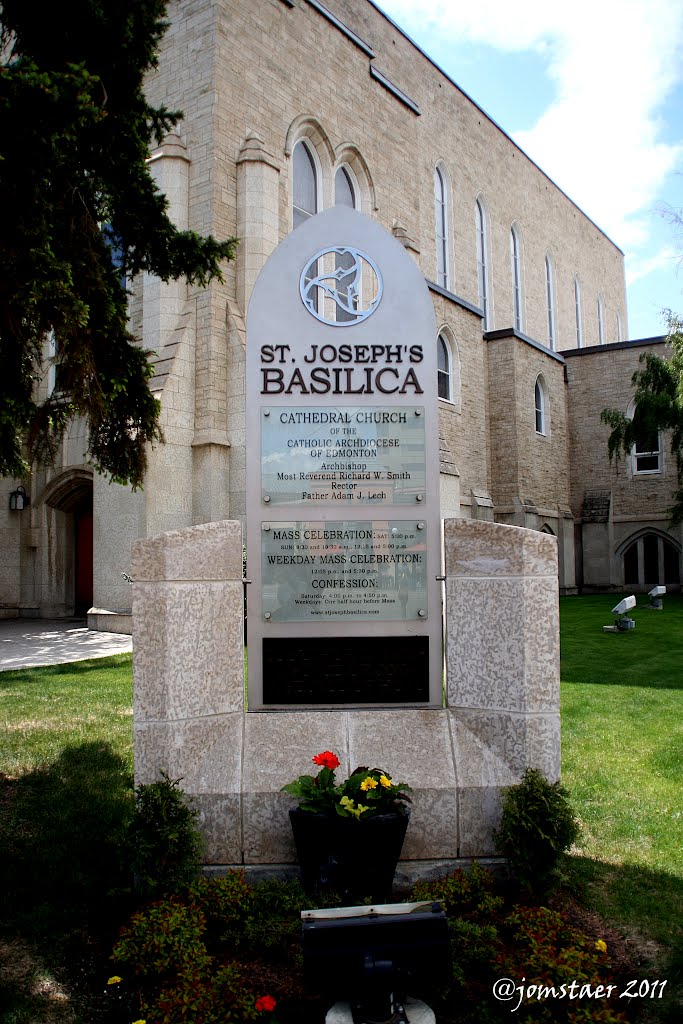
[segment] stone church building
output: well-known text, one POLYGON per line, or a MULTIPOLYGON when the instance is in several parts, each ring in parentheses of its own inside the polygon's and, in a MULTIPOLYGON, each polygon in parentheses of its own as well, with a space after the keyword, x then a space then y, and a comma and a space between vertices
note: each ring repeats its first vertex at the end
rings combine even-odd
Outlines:
MULTIPOLYGON (((131 326, 143 345, 156 353, 152 389, 161 401, 165 443, 152 452, 144 490, 136 494, 93 473, 84 460, 84 427, 76 422, 62 446, 59 464, 21 481, 6 480, 0 520, 0 615, 62 616, 91 610, 90 624, 125 631, 130 611, 130 548, 135 539, 210 521, 245 518, 245 320, 250 294, 259 271, 280 241, 306 219, 336 203, 353 207, 374 218, 406 248, 424 274, 437 317, 441 516, 483 519, 544 531, 556 537, 562 591, 639 589, 680 583, 682 530, 669 528, 666 508, 676 480, 665 437, 639 444, 630 458, 610 467, 600 412, 606 405, 629 409, 632 374, 643 351, 665 352, 663 338, 629 341, 623 253, 400 28, 366 0, 173 0, 157 71, 148 83, 151 101, 184 111, 184 120, 149 160, 156 181, 169 198, 171 215, 179 227, 240 240, 236 260, 225 267, 223 282, 201 289, 148 276, 130 283, 131 326), (8 507, 20 484, 31 501, 23 511, 8 507)), ((54 372, 47 370, 41 387, 54 387, 54 372)))

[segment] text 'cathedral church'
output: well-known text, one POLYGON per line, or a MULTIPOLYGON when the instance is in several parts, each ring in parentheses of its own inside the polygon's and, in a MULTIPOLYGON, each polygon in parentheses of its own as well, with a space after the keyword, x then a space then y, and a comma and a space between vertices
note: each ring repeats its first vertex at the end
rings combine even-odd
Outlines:
MULTIPOLYGON (((174 0, 168 10, 170 23, 148 91, 152 103, 184 111, 184 120, 149 159, 152 173, 167 197, 177 227, 240 240, 235 261, 225 266, 224 281, 203 289, 146 275, 129 283, 132 332, 156 355, 152 389, 161 402, 165 443, 151 451, 144 491, 134 493, 95 474, 84 460, 84 425, 74 423, 54 467, 35 469, 26 481, 6 481, 7 492, 23 483, 31 502, 21 513, 4 502, 1 513, 0 616, 90 613, 91 626, 127 631, 132 591, 122 574, 129 572, 131 543, 139 538, 216 520, 245 518, 245 342, 246 313, 254 281, 276 246, 309 217, 336 204, 360 210, 392 233, 416 262, 429 287, 436 318, 441 516, 495 521, 552 533, 557 539, 561 590, 633 588, 680 584, 682 529, 669 527, 667 510, 675 483, 675 467, 660 437, 637 445, 630 458, 610 467, 600 411, 607 406, 629 411, 632 375, 643 351, 665 352, 663 338, 629 342, 623 252, 370 0, 187 0, 174 0)), ((328 379, 343 378, 344 363, 331 363, 328 379)))

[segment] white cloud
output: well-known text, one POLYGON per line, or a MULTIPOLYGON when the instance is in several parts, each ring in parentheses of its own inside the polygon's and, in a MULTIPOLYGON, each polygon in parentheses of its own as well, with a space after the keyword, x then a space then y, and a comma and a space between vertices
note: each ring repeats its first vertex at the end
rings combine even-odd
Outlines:
POLYGON ((459 45, 467 41, 487 44, 507 52, 532 51, 542 55, 555 87, 555 97, 532 129, 515 133, 515 140, 587 214, 623 248, 644 245, 649 235, 648 218, 668 176, 683 160, 683 136, 677 144, 662 140, 658 108, 682 74, 681 47, 683 43, 683 4, 678 0, 578 0, 570 5, 539 0, 481 0, 475 5, 456 4, 447 0, 433 0, 417 14, 414 0, 378 0, 406 31, 421 34, 426 26, 459 45))
POLYGON ((635 255, 626 259, 626 282, 628 287, 640 280, 662 269, 671 270, 672 268, 677 269, 680 265, 681 255, 669 246, 665 246, 653 256, 643 259, 635 255))

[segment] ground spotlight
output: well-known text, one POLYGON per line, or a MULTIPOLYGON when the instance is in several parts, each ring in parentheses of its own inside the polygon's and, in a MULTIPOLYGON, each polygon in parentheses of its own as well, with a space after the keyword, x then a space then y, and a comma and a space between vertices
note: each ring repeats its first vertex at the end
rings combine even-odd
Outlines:
POLYGON ((636 606, 636 600, 635 596, 631 595, 624 598, 612 609, 612 613, 615 617, 615 621, 613 626, 603 626, 603 632, 625 632, 635 628, 635 621, 626 614, 636 606))

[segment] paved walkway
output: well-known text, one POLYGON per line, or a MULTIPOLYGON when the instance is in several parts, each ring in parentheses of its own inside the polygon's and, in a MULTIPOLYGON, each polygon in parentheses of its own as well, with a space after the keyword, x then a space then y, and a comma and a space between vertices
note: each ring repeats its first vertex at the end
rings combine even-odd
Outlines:
POLYGON ((132 651, 132 639, 129 635, 88 630, 84 619, 0 619, 0 671, 64 663, 132 651))

